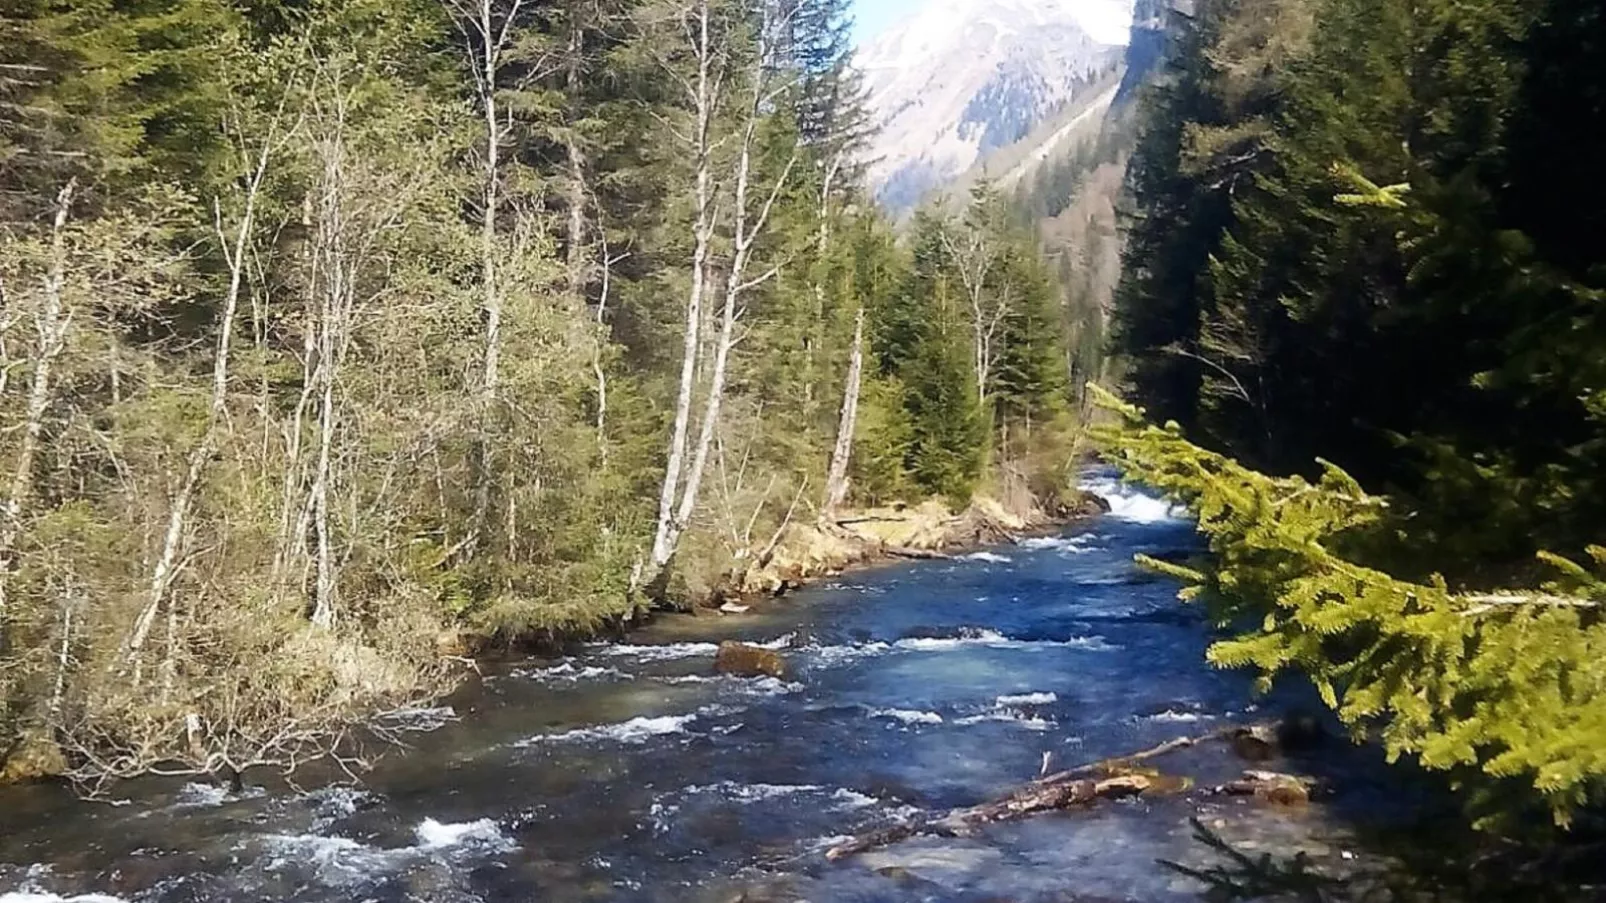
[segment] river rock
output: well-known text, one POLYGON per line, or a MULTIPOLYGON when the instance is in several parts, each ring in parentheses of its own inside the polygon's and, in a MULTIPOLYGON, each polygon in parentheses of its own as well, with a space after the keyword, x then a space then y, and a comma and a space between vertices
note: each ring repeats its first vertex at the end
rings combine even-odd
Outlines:
POLYGON ((1233 749, 1243 759, 1253 762, 1263 762, 1284 754, 1307 751, 1320 745, 1325 737, 1325 731, 1319 719, 1308 714, 1292 713, 1275 724, 1240 728, 1233 733, 1230 740, 1233 749))
POLYGON ((1236 729, 1231 736, 1230 743, 1235 753, 1244 760, 1254 762, 1264 762, 1276 757, 1281 752, 1275 727, 1262 725, 1236 729))
POLYGON ((1275 772, 1251 770, 1244 772, 1240 779, 1217 789, 1217 792, 1235 796, 1251 796, 1280 806, 1298 806, 1308 803, 1318 786, 1314 779, 1275 772))
POLYGON ((787 672, 786 660, 776 651, 743 643, 728 641, 721 644, 715 657, 714 668, 716 673, 744 677, 758 677, 767 676, 785 680, 787 672))
POLYGON ((1103 497, 1093 492, 1078 488, 1067 492, 1060 502, 1059 516, 1066 518, 1088 518, 1110 513, 1112 509, 1111 503, 1103 497))

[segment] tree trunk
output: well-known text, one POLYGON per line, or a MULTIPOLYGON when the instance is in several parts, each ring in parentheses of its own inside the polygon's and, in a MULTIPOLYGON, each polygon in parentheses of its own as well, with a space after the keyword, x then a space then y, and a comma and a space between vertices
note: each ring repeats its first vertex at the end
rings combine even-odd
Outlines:
POLYGON ((650 565, 644 577, 647 583, 655 581, 673 556, 679 535, 676 525, 676 511, 687 443, 701 334, 702 308, 713 227, 710 131, 715 100, 712 68, 713 64, 708 0, 702 0, 698 9, 699 30, 694 49, 698 62, 694 101, 696 109, 694 144, 696 173, 696 214, 691 285, 687 301, 683 342, 683 357, 674 420, 660 493, 658 517, 650 565))
POLYGON ((865 311, 862 304, 857 312, 855 330, 837 436, 828 473, 824 513, 828 516, 836 511, 845 502, 849 489, 848 471, 855 437, 857 416, 862 384, 865 311))
POLYGON ((52 226, 50 267, 44 279, 42 308, 37 315, 35 348, 22 439, 14 464, 7 496, 0 510, 0 650, 4 649, 8 639, 6 631, 10 616, 11 577, 17 566, 17 545, 21 540, 22 524, 34 487, 33 470, 51 397, 53 365, 63 351, 71 317, 64 309, 63 291, 66 277, 65 232, 78 182, 73 178, 58 192, 52 226))
MULTIPOLYGON (((353 290, 346 240, 345 181, 345 137, 342 130, 322 141, 323 168, 315 266, 321 269, 321 290, 318 294, 317 341, 318 366, 315 371, 318 398, 317 449, 309 501, 315 540, 315 590, 312 623, 319 628, 332 629, 336 615, 336 565, 329 499, 333 477, 333 447, 338 427, 336 399, 337 370, 344 345, 353 290)), ((335 126, 339 131, 343 124, 337 121, 335 126)))
MULTIPOLYGON (((226 409, 231 349, 240 297, 244 285, 245 253, 253 230, 257 199, 266 171, 273 138, 271 131, 264 142, 248 184, 244 210, 230 249, 223 232, 220 206, 214 201, 216 231, 219 239, 225 241, 223 251, 230 275, 215 351, 210 403, 202 436, 189 455, 184 480, 170 510, 162 548, 151 577, 145 606, 137 620, 128 647, 129 658, 137 660, 143 648, 154 620, 168 593, 176 572, 191 507, 206 467, 217 450, 217 431, 226 409)), ((139 681, 139 668, 136 662, 135 683, 139 681)))
MULTIPOLYGON (((578 304, 584 301, 589 278, 586 241, 587 235, 586 211, 587 199, 586 160, 571 117, 565 132, 565 149, 569 173, 566 187, 568 220, 566 267, 570 294, 578 304)), ((584 32, 579 20, 577 11, 571 8, 566 80, 566 89, 569 104, 578 104, 584 48, 584 32)))
POLYGON ((482 43, 482 64, 479 85, 486 136, 481 242, 483 349, 477 410, 477 431, 471 452, 474 484, 474 508, 463 547, 465 556, 473 557, 490 519, 493 487, 492 435, 494 431, 499 390, 499 365, 501 346, 502 301, 497 280, 497 225, 500 212, 500 147, 502 134, 496 97, 501 47, 493 27, 493 0, 479 0, 479 26, 482 43))

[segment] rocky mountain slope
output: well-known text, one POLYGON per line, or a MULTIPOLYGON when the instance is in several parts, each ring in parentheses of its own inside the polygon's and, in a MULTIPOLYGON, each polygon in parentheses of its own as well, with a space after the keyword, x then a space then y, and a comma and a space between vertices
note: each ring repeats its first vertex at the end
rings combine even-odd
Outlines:
POLYGON ((911 208, 933 189, 946 184, 1001 149, 1013 146, 1072 104, 1086 103, 1088 92, 1108 90, 1101 77, 1120 58, 1131 19, 1131 0, 930 0, 916 14, 861 48, 857 61, 865 77, 871 111, 881 130, 872 148, 869 176, 882 203, 896 212, 911 208))

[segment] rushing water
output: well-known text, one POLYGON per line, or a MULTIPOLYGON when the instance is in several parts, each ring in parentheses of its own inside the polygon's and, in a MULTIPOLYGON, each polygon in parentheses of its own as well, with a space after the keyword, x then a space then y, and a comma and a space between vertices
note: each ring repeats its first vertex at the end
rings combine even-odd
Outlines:
MULTIPOLYGON (((0 903, 236 901, 609 901, 1193 900, 1200 888, 1155 864, 1157 859, 1199 861, 1187 819, 1200 816, 1253 849, 1300 847, 1336 864, 1352 857, 1339 821, 1323 808, 1294 814, 1243 801, 1186 796, 1116 803, 999 826, 978 839, 914 840, 834 865, 820 855, 835 837, 930 810, 980 802, 1036 776, 1042 768, 1095 760, 1256 716, 1245 679, 1203 665, 1208 627, 1174 600, 1174 587, 1133 567, 1134 552, 1172 553, 1192 547, 1192 530, 1157 501, 1104 482, 1115 511, 1063 534, 942 562, 892 566, 859 573, 737 617, 669 620, 637 635, 626 645, 588 647, 562 660, 527 662, 487 676, 446 710, 408 713, 412 750, 386 759, 361 787, 254 789, 236 796, 195 784, 129 786, 124 805, 76 803, 54 789, 11 790, 0 796, 0 903), (715 641, 733 636, 781 648, 795 671, 792 681, 716 677, 710 672, 715 641)), ((1163 763, 1207 781, 1229 779, 1243 766, 1219 748, 1200 748, 1163 763)))

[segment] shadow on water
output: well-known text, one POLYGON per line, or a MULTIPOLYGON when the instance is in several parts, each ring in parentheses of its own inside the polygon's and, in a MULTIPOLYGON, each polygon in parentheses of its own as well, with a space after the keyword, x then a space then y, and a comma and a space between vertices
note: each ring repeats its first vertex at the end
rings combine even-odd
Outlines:
MULTIPOLYGON (((753 901, 1197 901, 1227 848, 1276 863, 1303 851, 1309 867, 1344 876, 1410 870, 1414 852, 1463 855, 1447 838, 1407 833, 1447 804, 1442 787, 1340 741, 1264 767, 1321 776, 1339 791, 1330 800, 1297 810, 1193 793, 1118 802, 996 826, 974 838, 916 838, 834 864, 822 855, 841 836, 997 797, 1052 767, 1116 757, 1172 739, 1265 720, 1313 701, 1291 687, 1256 700, 1244 675, 1213 671, 1202 662, 1210 630, 1196 612, 1175 604, 1172 587, 1133 566, 1133 553, 1184 555, 1196 548, 1192 531, 1157 501, 1106 485, 1117 510, 1069 531, 949 562, 902 563, 855 573, 736 618, 669 618, 617 645, 579 647, 563 658, 498 665, 441 711, 411 714, 408 753, 386 759, 361 787, 253 787, 241 793, 164 781, 122 786, 123 806, 75 804, 58 788, 11 789, 0 795, 0 903, 123 903, 611 901, 662 903, 753 901), (715 642, 733 636, 779 649, 794 670, 787 680, 741 680, 711 673, 715 642), (1213 849, 1195 837, 1195 820, 1226 846, 1213 849)), ((1154 764, 1207 786, 1232 780, 1246 767, 1224 744, 1204 744, 1154 764)))

